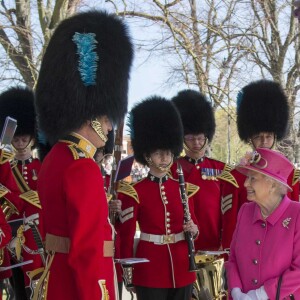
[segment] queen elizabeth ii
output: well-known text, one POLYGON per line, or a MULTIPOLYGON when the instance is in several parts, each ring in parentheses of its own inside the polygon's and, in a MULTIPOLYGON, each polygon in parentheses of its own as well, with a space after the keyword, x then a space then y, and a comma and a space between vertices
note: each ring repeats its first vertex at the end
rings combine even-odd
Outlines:
POLYGON ((292 164, 280 152, 264 148, 258 148, 255 152, 248 154, 237 167, 237 170, 247 175, 244 185, 247 190, 247 198, 250 202, 243 205, 239 212, 237 225, 234 234, 230 249, 230 256, 226 266, 229 289, 234 300, 255 299, 263 300, 272 299, 299 299, 300 295, 300 203, 290 200, 286 195, 290 188, 287 183, 287 179, 293 168, 292 164))

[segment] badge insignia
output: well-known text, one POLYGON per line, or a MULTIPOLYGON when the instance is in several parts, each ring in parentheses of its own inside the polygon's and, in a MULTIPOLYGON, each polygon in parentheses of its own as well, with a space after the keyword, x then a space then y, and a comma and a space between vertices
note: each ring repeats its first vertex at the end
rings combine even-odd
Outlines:
POLYGON ((284 219, 282 223, 283 227, 289 229, 289 227, 288 226, 291 220, 290 216, 289 218, 286 218, 285 221, 284 219))

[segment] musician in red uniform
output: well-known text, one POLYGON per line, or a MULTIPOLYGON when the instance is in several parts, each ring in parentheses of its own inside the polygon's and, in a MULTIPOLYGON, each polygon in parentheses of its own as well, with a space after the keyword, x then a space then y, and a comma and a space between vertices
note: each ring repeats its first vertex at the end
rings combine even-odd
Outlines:
MULTIPOLYGON (((279 84, 275 82, 267 80, 260 80, 251 83, 243 88, 238 95, 237 106, 237 122, 238 132, 241 140, 251 145, 253 149, 260 148, 267 148, 271 149, 276 148, 276 142, 281 140, 285 137, 288 125, 289 111, 287 97, 279 84)), ((246 176, 234 170, 223 172, 219 178, 222 180, 222 206, 223 224, 222 245, 224 249, 229 248, 234 230, 236 225, 238 212, 240 208, 247 200, 247 193, 244 184, 246 176)), ((287 194, 292 200, 299 201, 299 170, 294 169, 288 180, 288 184, 292 187, 293 191, 287 194)))
POLYGON ((79 14, 63 21, 57 28, 48 45, 42 63, 36 91, 36 105, 40 129, 43 131, 48 141, 54 145, 43 161, 38 180, 38 190, 43 209, 43 218, 46 237, 46 249, 50 252, 48 268, 43 275, 44 281, 40 281, 35 293, 43 294, 49 300, 65 300, 118 299, 113 260, 113 229, 108 219, 108 206, 101 171, 93 158, 97 148, 103 147, 107 140, 107 134, 125 115, 127 108, 128 79, 133 55, 132 45, 125 25, 115 16, 100 11, 92 11, 79 14))
POLYGON ((41 211, 41 207, 37 192, 36 193, 38 175, 41 165, 40 160, 32 158, 32 148, 35 143, 35 138, 36 128, 35 123, 34 94, 29 88, 21 87, 13 87, 2 93, 0 97, 1 124, 4 124, 5 117, 9 116, 17 120, 17 128, 11 143, 15 155, 11 162, 11 166, 14 177, 21 193, 20 197, 23 201, 22 210, 19 217, 23 218, 23 224, 19 227, 17 236, 10 245, 17 254, 17 260, 22 256, 23 261, 33 260, 31 264, 22 266, 24 279, 19 278, 18 269, 13 269, 14 281, 14 286, 17 300, 26 299, 31 299, 33 291, 33 287, 34 283, 37 279, 38 269, 43 267, 43 263, 42 258, 44 258, 42 243, 42 226, 40 218, 41 211), (36 233, 41 236, 34 238, 36 233))
MULTIPOLYGON (((200 231, 200 236, 195 242, 195 246, 196 250, 219 250, 221 243, 221 214, 220 203, 221 199, 220 182, 216 176, 223 171, 225 164, 207 156, 209 144, 212 140, 215 130, 215 122, 213 110, 211 105, 202 93, 192 90, 185 90, 178 93, 172 100, 178 109, 180 113, 184 129, 184 144, 185 156, 179 158, 177 162, 181 164, 183 169, 186 181, 187 181, 200 187, 200 191, 194 198, 194 208, 200 231)), ((173 177, 177 178, 176 169, 176 162, 171 169, 173 177)))
MULTIPOLYGON (((194 223, 195 218, 191 209, 192 218, 187 224, 183 226, 184 212, 179 191, 179 181, 170 178, 167 172, 172 164, 174 156, 178 156, 182 148, 182 127, 179 114, 171 102, 163 98, 157 97, 152 97, 136 105, 131 112, 130 119, 130 130, 132 144, 136 161, 150 167, 149 176, 131 185, 125 184, 119 189, 119 197, 122 202, 122 211, 120 217, 120 225, 119 232, 121 240, 120 254, 122 258, 133 257, 134 253, 133 245, 137 221, 141 232, 140 239, 136 251, 136 257, 147 258, 150 262, 135 265, 133 272, 133 282, 137 295, 137 299, 150 300, 165 300, 169 299, 178 300, 187 300, 191 299, 192 285, 196 278, 195 273, 189 271, 188 245, 184 237, 184 230, 188 230, 195 238, 198 234, 198 227, 194 223)), ((189 198, 199 190, 196 186, 187 185, 187 194, 189 198)))

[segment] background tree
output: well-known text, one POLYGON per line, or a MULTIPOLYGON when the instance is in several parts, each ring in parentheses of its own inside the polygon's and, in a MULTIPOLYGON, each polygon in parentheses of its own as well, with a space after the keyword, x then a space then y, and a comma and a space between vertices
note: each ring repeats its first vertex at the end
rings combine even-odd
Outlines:
MULTIPOLYGON (((116 13, 136 22, 141 20, 145 30, 145 40, 139 46, 147 50, 164 56, 166 64, 170 69, 169 84, 183 82, 188 86, 196 88, 209 95, 215 107, 221 107, 235 122, 235 100, 238 90, 251 81, 262 78, 272 79, 280 83, 287 93, 290 106, 290 128, 288 137, 282 145, 284 150, 291 158, 298 157, 299 124, 294 120, 298 110, 296 99, 299 88, 299 35, 297 23, 293 16, 293 7, 291 1, 283 0, 250 0, 246 1, 232 0, 212 1, 198 0, 171 0, 167 1, 151 0, 140 1, 126 0, 105 0, 105 6, 109 5, 116 13), (156 37, 147 33, 147 29, 156 26, 156 37)), ((230 148, 227 144, 227 156, 230 148)))
POLYGON ((37 78, 40 64, 44 51, 53 32, 58 23, 62 20, 75 12, 81 0, 63 0, 49 1, 38 0, 34 1, 26 0, 21 0, 9 1, 1 0, 0 5, 0 42, 2 46, 0 59, 1 81, 1 85, 4 86, 9 83, 13 82, 17 83, 21 82, 34 89, 37 78))

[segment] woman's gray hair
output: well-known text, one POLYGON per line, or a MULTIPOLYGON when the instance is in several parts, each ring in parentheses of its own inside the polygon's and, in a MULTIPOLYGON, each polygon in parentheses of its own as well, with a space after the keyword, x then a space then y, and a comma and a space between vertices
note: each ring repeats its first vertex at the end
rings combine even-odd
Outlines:
POLYGON ((280 195, 283 196, 287 195, 288 189, 284 184, 282 184, 276 180, 273 179, 268 176, 264 175, 266 180, 271 182, 275 187, 275 192, 280 195))

